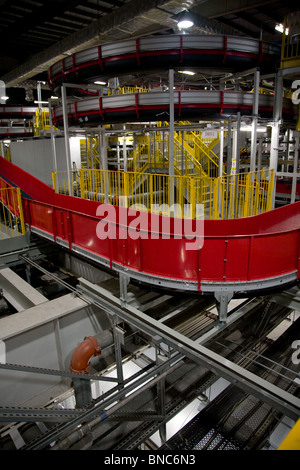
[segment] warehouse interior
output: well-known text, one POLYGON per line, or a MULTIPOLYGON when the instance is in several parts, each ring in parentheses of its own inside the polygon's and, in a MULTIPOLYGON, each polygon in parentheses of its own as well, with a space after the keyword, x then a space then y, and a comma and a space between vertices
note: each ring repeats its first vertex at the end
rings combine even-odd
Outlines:
POLYGON ((86 0, 0 0, 0 294, 0 450, 78 450, 176 452, 207 450, 299 450, 300 420, 300 180, 299 171, 300 99, 300 11, 293 1, 226 0, 86 0))

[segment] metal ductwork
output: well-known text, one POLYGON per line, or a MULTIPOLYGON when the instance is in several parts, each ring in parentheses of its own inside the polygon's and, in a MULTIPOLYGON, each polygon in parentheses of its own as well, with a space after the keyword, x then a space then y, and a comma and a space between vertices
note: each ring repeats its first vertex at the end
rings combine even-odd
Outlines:
MULTIPOLYGON (((83 341, 76 347, 72 355, 70 366, 70 372, 77 374, 90 374, 90 362, 93 357, 98 357, 102 355, 102 350, 105 348, 113 345, 113 335, 111 331, 105 330, 97 335, 85 337, 83 341)), ((81 408, 89 404, 92 399, 91 384, 89 380, 78 378, 74 378, 73 381, 76 404, 76 408, 81 408)))
MULTIPOLYGON (((58 61, 64 59, 70 55, 98 44, 102 45, 106 43, 153 34, 171 29, 178 33, 177 23, 180 13, 206 1, 186 0, 187 1, 174 0, 131 0, 130 2, 120 7, 110 14, 100 18, 81 30, 72 34, 41 52, 36 54, 29 60, 1 77, 7 87, 14 87, 19 85, 38 74, 48 71, 51 66, 58 61)), ((209 20, 197 14, 195 18, 195 28, 202 34, 215 34, 216 31, 228 34, 233 34, 234 30, 215 20, 209 20)))

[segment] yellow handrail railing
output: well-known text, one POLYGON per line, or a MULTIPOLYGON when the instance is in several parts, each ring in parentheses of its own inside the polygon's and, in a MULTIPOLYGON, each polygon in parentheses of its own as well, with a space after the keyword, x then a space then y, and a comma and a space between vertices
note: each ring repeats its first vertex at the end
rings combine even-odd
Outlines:
POLYGON ((283 29, 282 39, 281 54, 281 68, 291 67, 295 67, 300 66, 300 11, 295 11, 287 16, 284 20, 283 29))
POLYGON ((75 196, 95 201, 128 207, 134 206, 150 212, 164 213, 163 206, 176 204, 179 215, 196 218, 198 205, 202 205, 205 219, 229 219, 253 216, 267 211, 271 209, 274 180, 274 170, 266 170, 225 176, 214 178, 206 176, 187 176, 163 174, 148 172, 128 172, 82 169, 75 172, 58 172, 53 174, 53 186, 56 192, 67 194, 70 187, 75 196))
POLYGON ((14 187, 9 187, 4 184, 0 183, 0 240, 9 238, 13 238, 25 234, 25 225, 23 211, 20 188, 14 187))

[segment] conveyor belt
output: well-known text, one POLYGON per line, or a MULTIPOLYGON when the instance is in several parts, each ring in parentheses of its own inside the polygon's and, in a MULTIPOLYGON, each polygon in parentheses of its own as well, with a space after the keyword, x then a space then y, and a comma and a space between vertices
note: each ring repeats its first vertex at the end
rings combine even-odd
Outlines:
MULTIPOLYGON (((167 288, 189 291, 214 293, 222 291, 237 292, 261 291, 291 283, 295 283, 300 276, 299 264, 300 246, 300 202, 294 203, 250 218, 227 220, 204 220, 204 243, 202 249, 187 249, 196 240, 188 240, 184 234, 181 238, 175 238, 171 222, 170 239, 164 239, 160 230, 158 239, 148 238, 131 239, 129 235, 123 239, 119 234, 128 228, 121 220, 133 221, 128 216, 128 208, 115 207, 115 219, 105 219, 105 223, 116 224, 116 239, 100 240, 97 235, 97 225, 102 222, 96 215, 99 203, 65 195, 57 194, 48 186, 1 157, 0 164, 2 176, 21 188, 31 199, 24 197, 24 214, 26 223, 32 232, 105 267, 113 271, 125 274, 144 283, 167 288)), ((150 229, 152 213, 147 215, 150 229)), ((161 228, 163 216, 157 216, 161 228)))
MULTIPOLYGON (((114 271, 124 273, 133 278, 148 284, 179 290, 216 293, 223 290, 235 292, 261 291, 295 282, 300 278, 299 265, 300 243, 299 239, 300 223, 300 203, 298 202, 253 217, 229 220, 204 220, 204 243, 202 249, 187 249, 196 240, 188 240, 184 235, 178 239, 173 234, 171 223, 170 239, 164 239, 161 231, 158 239, 149 238, 125 239, 119 240, 119 230, 128 230, 119 220, 132 220, 128 217, 128 209, 115 207, 115 219, 110 219, 110 223, 116 223, 116 239, 100 240, 97 235, 97 227, 101 219, 95 215, 100 203, 71 196, 57 194, 48 186, 1 157, 0 163, 1 173, 5 178, 21 188, 32 199, 24 198, 24 214, 26 223, 31 231, 114 271)), ((161 227, 162 216, 157 216, 161 227)), ((152 214, 148 214, 150 224, 152 214)))
MULTIPOLYGON (((271 407, 233 385, 231 385, 199 413, 182 429, 160 448, 163 450, 186 450, 190 449, 199 450, 241 450, 260 449, 264 443, 266 438, 271 432, 281 415, 275 412, 271 407)), ((271 383, 275 383, 292 394, 299 396, 299 386, 294 382, 294 378, 297 374, 297 367, 291 363, 290 345, 298 337, 299 327, 299 319, 275 342, 270 346, 265 345, 266 352, 259 351, 263 356, 258 355, 262 367, 252 363, 251 359, 246 368, 256 371, 258 375, 265 376, 271 383), (271 372, 263 368, 271 364, 271 372), (266 358, 267 357, 276 362, 270 363, 266 358)), ((249 358, 251 355, 251 349, 248 350, 249 358)))
POLYGON ((137 39, 131 39, 93 47, 76 53, 51 66, 48 75, 50 85, 54 90, 64 82, 79 83, 88 82, 90 83, 97 79, 136 72, 141 72, 176 67, 194 67, 199 68, 208 67, 216 69, 233 70, 246 70, 258 66, 270 73, 280 59, 280 46, 272 45, 252 38, 217 35, 166 35, 164 36, 150 36, 137 39))
MULTIPOLYGON (((135 93, 120 95, 86 98, 74 103, 68 103, 68 111, 69 125, 88 126, 103 122, 116 122, 157 120, 157 116, 164 113, 168 116, 170 104, 170 92, 149 92, 147 93, 135 93)), ((251 115, 253 111, 253 93, 237 91, 206 90, 196 91, 180 91, 174 91, 174 105, 175 119, 187 120, 195 118, 199 120, 203 115, 206 119, 235 114, 240 111, 243 115, 251 115)), ((259 101, 259 113, 262 118, 272 118, 274 97, 270 95, 261 95, 259 101)), ((293 107, 290 100, 285 99, 283 103, 283 116, 292 118, 297 115, 297 109, 293 107)), ((63 107, 53 108, 53 122, 58 127, 63 125, 63 107)))

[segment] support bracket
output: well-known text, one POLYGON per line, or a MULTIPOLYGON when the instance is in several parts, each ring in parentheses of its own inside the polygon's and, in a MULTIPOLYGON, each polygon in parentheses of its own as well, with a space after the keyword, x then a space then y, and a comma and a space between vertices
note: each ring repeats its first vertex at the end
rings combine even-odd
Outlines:
POLYGON ((233 296, 234 292, 216 292, 215 291, 214 296, 216 300, 216 304, 219 315, 219 322, 222 323, 226 323, 228 310, 228 305, 233 296))

